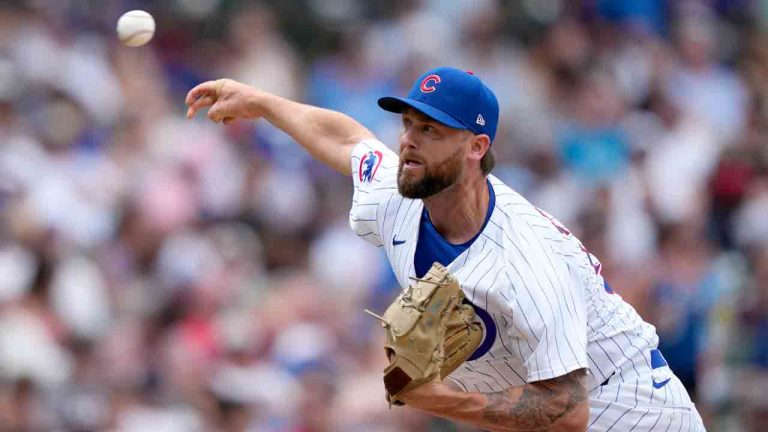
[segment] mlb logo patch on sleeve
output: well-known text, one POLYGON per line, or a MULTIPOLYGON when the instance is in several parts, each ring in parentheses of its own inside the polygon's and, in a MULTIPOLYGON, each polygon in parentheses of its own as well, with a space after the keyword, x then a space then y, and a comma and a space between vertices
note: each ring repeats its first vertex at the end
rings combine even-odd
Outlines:
POLYGON ((370 151, 362 157, 360 163, 359 170, 358 170, 360 182, 372 182, 375 177, 377 171, 382 162, 383 156, 380 151, 370 151))

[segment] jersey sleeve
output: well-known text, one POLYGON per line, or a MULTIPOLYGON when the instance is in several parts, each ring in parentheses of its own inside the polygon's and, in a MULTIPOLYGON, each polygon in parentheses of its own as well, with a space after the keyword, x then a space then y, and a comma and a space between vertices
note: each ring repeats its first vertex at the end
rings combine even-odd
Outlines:
POLYGON ((382 223, 383 207, 390 198, 397 193, 397 173, 399 162, 399 157, 381 142, 374 140, 367 140, 358 144, 353 150, 350 160, 354 190, 351 209, 349 217, 350 225, 357 235, 365 240, 378 246, 383 246, 382 223))
POLYGON ((581 290, 553 272, 554 267, 545 268, 548 264, 542 263, 535 267, 521 264, 512 266, 507 276, 514 288, 511 293, 514 297, 508 306, 512 308, 514 337, 517 341, 527 375, 525 380, 529 383, 559 377, 575 370, 588 367, 587 354, 587 322, 586 303, 581 290))

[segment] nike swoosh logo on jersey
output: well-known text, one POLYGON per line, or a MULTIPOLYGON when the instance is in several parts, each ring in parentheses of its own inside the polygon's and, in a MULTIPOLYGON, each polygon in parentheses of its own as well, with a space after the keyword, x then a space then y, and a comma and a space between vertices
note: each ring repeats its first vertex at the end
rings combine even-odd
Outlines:
POLYGON ((671 379, 672 378, 667 378, 666 380, 659 382, 654 381, 656 380, 653 380, 652 379, 654 388, 659 389, 665 386, 671 379))
POLYGON ((406 243, 406 240, 397 240, 396 237, 393 237, 393 243, 392 241, 393 246, 397 246, 406 243))

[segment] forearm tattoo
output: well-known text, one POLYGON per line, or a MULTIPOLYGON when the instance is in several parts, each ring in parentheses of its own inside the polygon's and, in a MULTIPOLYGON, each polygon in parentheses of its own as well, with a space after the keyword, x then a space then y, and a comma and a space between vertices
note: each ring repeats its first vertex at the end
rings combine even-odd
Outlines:
POLYGON ((552 427, 557 420, 574 410, 577 406, 588 398, 587 392, 582 383, 582 378, 585 373, 582 369, 554 379, 534 383, 525 386, 521 395, 517 400, 511 400, 507 391, 492 393, 487 395, 488 403, 483 413, 483 420, 488 423, 511 428, 516 431, 534 431, 547 430, 552 427))

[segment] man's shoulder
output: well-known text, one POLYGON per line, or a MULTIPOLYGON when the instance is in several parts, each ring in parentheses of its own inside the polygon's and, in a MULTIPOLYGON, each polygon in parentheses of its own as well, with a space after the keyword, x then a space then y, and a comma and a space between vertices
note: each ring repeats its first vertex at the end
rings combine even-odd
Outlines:
POLYGON ((354 160, 359 160, 367 155, 373 154, 377 155, 383 159, 390 159, 390 162, 399 160, 399 157, 395 151, 379 140, 374 138, 362 140, 353 146, 353 149, 351 153, 351 158, 354 160))
POLYGON ((488 175, 488 180, 493 188, 496 202, 496 206, 507 206, 513 204, 517 204, 524 205, 522 204, 532 205, 523 196, 496 176, 492 175, 488 175))
POLYGON ((499 179, 494 176, 489 176, 488 178, 493 188, 495 197, 495 205, 491 220, 493 224, 499 225, 503 228, 512 229, 526 223, 529 218, 539 219, 541 216, 538 209, 522 195, 499 179))
POLYGON ((538 208, 519 193, 495 177, 488 176, 496 196, 495 206, 487 227, 484 233, 491 241, 493 247, 501 250, 507 259, 516 261, 522 259, 528 261, 535 259, 542 252, 549 252, 549 248, 544 246, 552 242, 562 242, 562 234, 558 230, 555 220, 544 211, 538 208), (532 253, 535 249, 536 253, 532 253))

